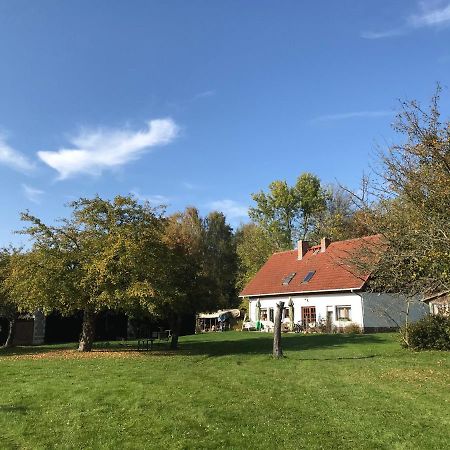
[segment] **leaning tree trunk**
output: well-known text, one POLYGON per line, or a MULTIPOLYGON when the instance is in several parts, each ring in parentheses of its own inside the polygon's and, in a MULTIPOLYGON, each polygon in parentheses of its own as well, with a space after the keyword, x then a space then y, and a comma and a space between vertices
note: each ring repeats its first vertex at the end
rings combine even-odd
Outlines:
POLYGON ((84 310, 83 317, 82 330, 79 343, 78 351, 83 352, 88 352, 92 350, 95 334, 95 324, 96 314, 91 308, 87 308, 84 310))
POLYGON ((273 357, 277 359, 282 358, 283 356, 282 348, 281 343, 281 323, 282 311, 284 307, 284 302, 278 302, 276 305, 275 321, 274 328, 273 351, 273 357))
POLYGON ((170 349, 175 350, 178 348, 178 343, 181 327, 181 317, 180 315, 176 315, 173 319, 171 323, 171 325, 172 331, 171 329, 172 335, 170 345, 170 349))
POLYGON ((16 319, 16 315, 14 315, 9 318, 9 326, 7 339, 4 345, 5 348, 9 348, 13 346, 14 342, 15 333, 16 319))

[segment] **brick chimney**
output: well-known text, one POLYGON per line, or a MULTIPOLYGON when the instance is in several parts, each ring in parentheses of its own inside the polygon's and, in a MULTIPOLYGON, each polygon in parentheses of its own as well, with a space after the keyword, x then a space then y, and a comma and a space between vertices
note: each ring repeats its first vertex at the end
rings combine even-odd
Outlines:
POLYGON ((321 240, 321 247, 320 251, 324 253, 331 242, 331 239, 324 237, 321 240))
POLYGON ((302 260, 309 248, 309 244, 308 241, 304 240, 299 240, 298 243, 298 260, 302 260))

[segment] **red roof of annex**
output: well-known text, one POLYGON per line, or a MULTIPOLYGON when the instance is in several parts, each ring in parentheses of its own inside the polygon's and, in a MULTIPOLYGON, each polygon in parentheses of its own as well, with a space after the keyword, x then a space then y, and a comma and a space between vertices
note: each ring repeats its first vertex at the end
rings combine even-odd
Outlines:
POLYGON ((380 239, 379 235, 373 236, 342 241, 332 242, 321 251, 321 245, 311 247, 307 250, 302 259, 299 259, 298 249, 273 254, 239 295, 243 297, 284 294, 307 293, 325 291, 357 290, 362 289, 370 274, 358 275, 348 262, 349 255, 366 245, 376 244, 380 239), (293 273, 296 274, 288 284, 283 285, 283 279, 293 273), (313 271, 315 272, 309 282, 303 282, 306 275, 313 271))

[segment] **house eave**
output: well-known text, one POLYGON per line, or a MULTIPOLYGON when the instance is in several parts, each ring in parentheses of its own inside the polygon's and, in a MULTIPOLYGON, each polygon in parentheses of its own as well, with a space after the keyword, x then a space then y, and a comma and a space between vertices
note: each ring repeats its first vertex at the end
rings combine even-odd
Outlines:
POLYGON ((308 294, 314 294, 339 292, 350 292, 359 291, 363 289, 364 285, 352 288, 334 289, 321 290, 301 291, 284 292, 274 293, 264 293, 245 295, 239 295, 240 298, 263 297, 274 296, 299 295, 308 294))
POLYGON ((449 295, 450 295, 450 291, 444 291, 437 294, 435 294, 426 298, 422 299, 422 302, 427 303, 427 304, 441 297, 443 297, 449 295))

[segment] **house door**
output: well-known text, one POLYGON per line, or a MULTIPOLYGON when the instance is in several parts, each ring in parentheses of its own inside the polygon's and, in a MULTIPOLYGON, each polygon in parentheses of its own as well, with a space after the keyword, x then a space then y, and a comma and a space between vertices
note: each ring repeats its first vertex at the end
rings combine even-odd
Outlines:
POLYGON ((316 323, 316 308, 315 306, 311 306, 309 307, 303 307, 301 308, 302 316, 302 322, 303 326, 306 326, 312 323, 316 323))

